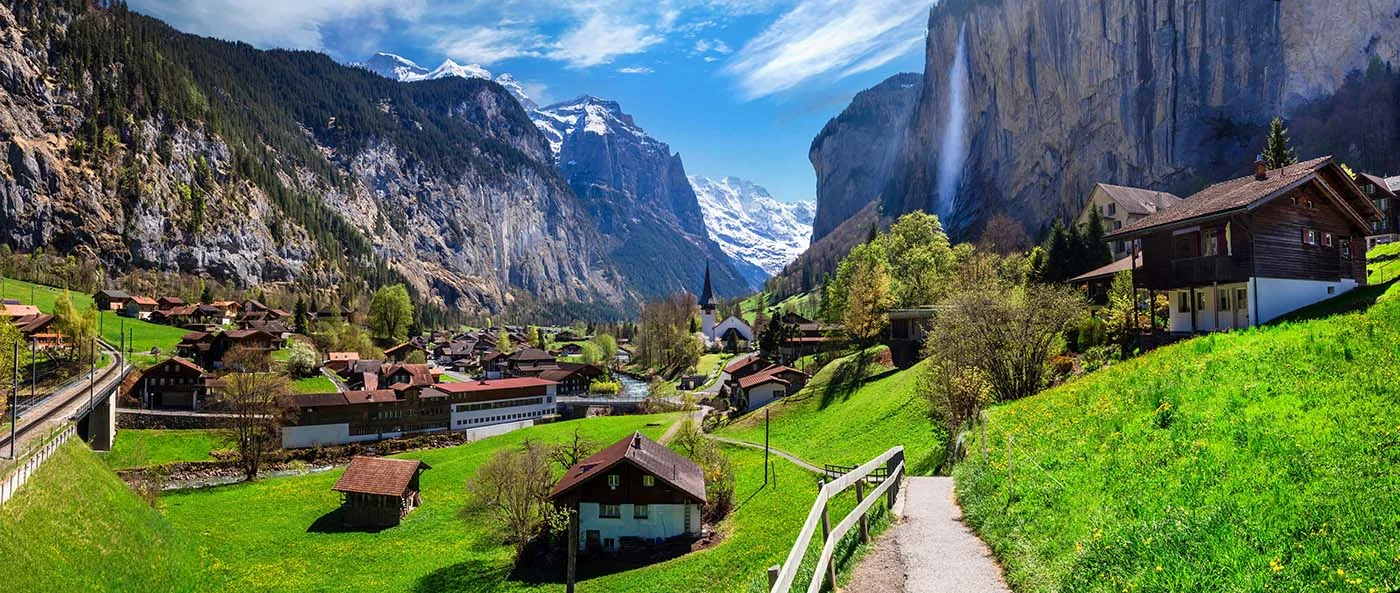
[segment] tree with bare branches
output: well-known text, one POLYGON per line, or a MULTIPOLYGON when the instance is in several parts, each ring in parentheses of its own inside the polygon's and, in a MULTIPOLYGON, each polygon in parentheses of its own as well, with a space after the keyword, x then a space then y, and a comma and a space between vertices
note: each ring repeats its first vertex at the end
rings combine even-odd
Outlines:
POLYGON ((561 512, 546 499, 554 483, 550 456, 547 447, 536 443, 527 443, 520 449, 505 449, 498 452, 479 467, 475 477, 467 482, 468 510, 486 513, 501 536, 514 548, 517 560, 522 556, 532 540, 548 527, 561 512))
POLYGON ((599 450, 597 442, 581 433, 579 429, 575 428, 571 439, 548 447, 547 451, 551 460, 558 464, 566 471, 599 450))
POLYGON ((267 371, 230 372, 219 379, 218 402, 227 415, 222 431, 228 440, 233 443, 245 478, 250 481, 256 478, 267 457, 280 448, 280 430, 290 412, 283 407, 284 399, 290 391, 290 383, 284 375, 267 371))

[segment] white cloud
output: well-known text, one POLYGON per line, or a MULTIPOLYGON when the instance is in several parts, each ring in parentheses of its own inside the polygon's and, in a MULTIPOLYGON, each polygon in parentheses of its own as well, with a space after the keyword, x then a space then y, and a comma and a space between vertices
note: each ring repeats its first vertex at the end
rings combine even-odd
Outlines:
POLYGON ((625 67, 617 69, 617 72, 624 74, 650 74, 655 71, 649 67, 625 67))
POLYGON ((426 0, 202 0, 195 2, 184 0, 130 0, 129 4, 135 10, 161 18, 182 31, 232 40, 240 40, 262 48, 274 47, 331 51, 326 34, 328 29, 351 23, 355 25, 360 37, 348 44, 358 47, 364 45, 366 37, 379 38, 391 28, 390 22, 404 22, 416 20, 426 7, 426 0))
POLYGON ((720 58, 713 56, 705 56, 703 59, 705 62, 710 63, 718 61, 720 58))
POLYGON ((445 29, 437 32, 433 44, 434 49, 455 60, 482 64, 488 66, 503 60, 524 57, 540 57, 546 51, 548 43, 547 38, 528 29, 512 25, 503 25, 496 27, 474 27, 463 29, 445 29))
POLYGON ((564 33, 554 45, 554 50, 548 55, 553 59, 565 62, 571 67, 582 68, 611 63, 616 57, 640 53, 665 40, 662 36, 653 33, 649 27, 643 24, 627 21, 619 16, 600 12, 594 14, 578 26, 564 33))
POLYGON ((742 95, 751 100, 791 89, 815 78, 823 76, 839 78, 876 68, 913 50, 917 45, 914 40, 923 34, 930 3, 904 0, 869 0, 858 2, 843 0, 802 0, 799 4, 742 47, 724 70, 736 79, 742 95))

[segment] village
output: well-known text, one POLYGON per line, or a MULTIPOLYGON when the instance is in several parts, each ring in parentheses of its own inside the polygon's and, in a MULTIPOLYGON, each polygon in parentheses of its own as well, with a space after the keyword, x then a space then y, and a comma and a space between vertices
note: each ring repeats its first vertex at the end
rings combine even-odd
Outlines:
MULTIPOLYGON (((252 299, 191 301, 167 293, 154 298, 111 288, 95 291, 88 312, 79 312, 65 292, 47 310, 10 296, 36 287, 11 280, 5 294, 6 332, 31 351, 28 363, 72 349, 95 370, 98 340, 111 358, 142 356, 115 385, 115 456, 129 433, 152 439, 176 438, 183 432, 232 438, 216 462, 174 459, 158 474, 139 464, 122 474, 138 493, 199 486, 180 472, 206 479, 221 472, 248 480, 316 458, 340 468, 330 489, 341 501, 313 526, 368 534, 365 543, 440 503, 421 484, 441 461, 380 454, 468 446, 588 419, 669 418, 662 433, 630 422, 607 443, 574 432, 554 445, 525 438, 519 449, 504 448, 466 484, 469 492, 536 576, 573 587, 576 577, 624 572, 724 544, 725 520, 738 504, 732 436, 753 433, 755 418, 765 418, 758 448, 767 453, 769 408, 791 423, 816 390, 860 389, 867 377, 916 371, 926 357, 980 364, 953 343, 985 313, 956 298, 920 302, 918 293, 893 294, 886 262, 861 271, 868 255, 855 251, 814 308, 798 300, 749 306, 715 297, 707 268, 698 292, 648 304, 639 326, 609 326, 623 338, 579 324, 569 327, 507 325, 407 334, 412 305, 382 289, 365 315, 346 307, 310 311, 301 300, 291 313, 252 299), (354 323, 379 339, 361 349, 334 349, 317 328, 354 323), (136 352, 136 327, 161 326, 178 341, 136 352), (521 516, 489 511, 513 505, 535 509, 521 516), (670 320, 665 332, 647 331, 660 316, 670 320), (545 529, 558 511, 567 527, 545 529), (519 486, 519 477, 538 475, 532 487, 519 486)), ((1397 238, 1393 194, 1400 178, 1354 174, 1328 156, 1269 169, 1261 156, 1252 175, 1216 183, 1185 199, 1168 193, 1106 184, 1095 185, 1080 215, 1028 255, 987 253, 992 269, 1022 261, 1013 276, 1060 274, 1069 290, 1038 306, 1063 316, 1046 322, 1050 338, 1065 334, 1070 366, 1044 380, 1051 385, 1192 336, 1257 327, 1369 285, 1367 252, 1384 253, 1397 238), (1075 241, 1098 256, 1067 264, 1075 241)), ((939 387, 930 366, 932 416, 947 423, 923 438, 935 442, 977 420, 996 379, 989 375, 969 400, 961 378, 939 387)), ((23 389, 37 374, 12 373, 10 416, 21 433, 39 397, 23 389)), ((949 445, 927 451, 936 469, 967 453, 949 445)), ((888 231, 890 240, 932 219, 903 218, 888 231)), ((910 469, 892 460, 880 478, 857 481, 877 485, 910 469)), ((955 269, 977 259, 964 254, 943 271, 951 277, 987 273, 955 269)), ((825 480, 861 469, 827 462, 825 480)), ((899 449, 897 461, 916 444, 878 439, 899 449)), ((778 468, 766 461, 760 467, 766 485, 778 468)), ((1055 367, 1053 348, 1035 365, 1055 367)), ((4 444, 43 442, 38 434, 4 444)), ((769 570, 771 584, 788 576, 769 570)))

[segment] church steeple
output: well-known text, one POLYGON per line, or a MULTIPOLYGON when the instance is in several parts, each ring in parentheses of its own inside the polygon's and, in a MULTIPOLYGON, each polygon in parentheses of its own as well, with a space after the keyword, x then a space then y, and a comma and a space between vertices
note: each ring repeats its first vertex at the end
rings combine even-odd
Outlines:
POLYGON ((698 304, 702 309, 714 309, 713 298, 713 292, 711 283, 710 268, 709 263, 707 260, 705 271, 703 286, 701 293, 699 297, 698 304))

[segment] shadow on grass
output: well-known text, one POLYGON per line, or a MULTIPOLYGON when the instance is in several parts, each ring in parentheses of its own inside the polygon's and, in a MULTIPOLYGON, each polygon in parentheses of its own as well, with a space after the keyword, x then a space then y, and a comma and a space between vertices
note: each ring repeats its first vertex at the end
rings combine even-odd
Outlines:
POLYGON ((468 593, 498 591, 509 578, 510 566, 494 564, 479 560, 471 560, 441 568, 420 578, 412 589, 416 593, 440 593, 453 592, 468 593))
POLYGON ((321 516, 306 529, 307 533, 322 533, 326 534, 341 533, 378 533, 388 528, 382 527, 359 526, 351 524, 348 520, 343 506, 321 516))
POLYGON ((1391 280, 1383 283, 1358 287, 1345 293, 1297 310, 1263 324, 1265 327, 1288 322, 1299 322, 1319 319, 1335 315, 1363 311, 1371 307, 1395 284, 1396 280, 1391 280))
POLYGON ((884 369, 874 374, 868 374, 876 359, 874 355, 868 353, 855 356, 838 362, 836 367, 829 381, 820 387, 821 401, 818 409, 824 409, 839 400, 844 401, 857 391, 866 383, 878 380, 898 372, 897 368, 884 369))

